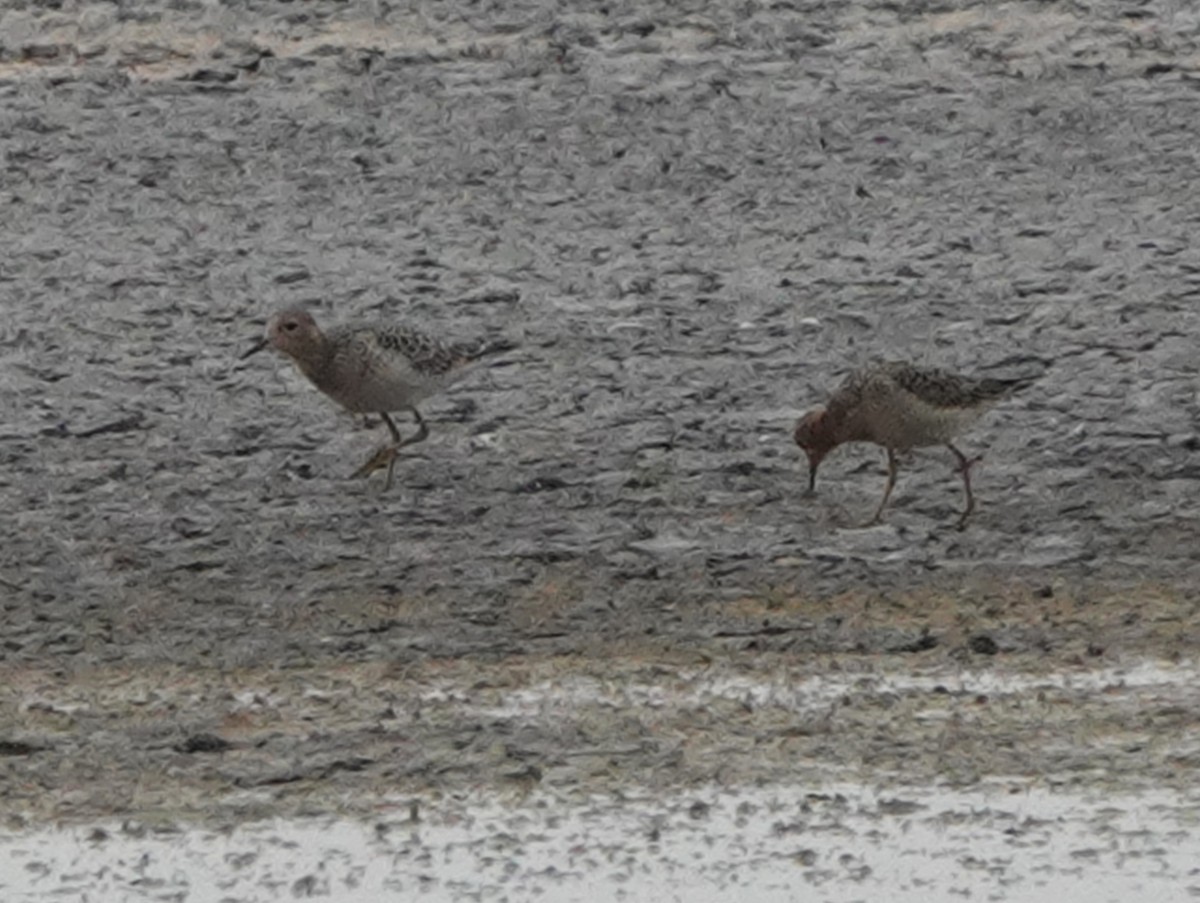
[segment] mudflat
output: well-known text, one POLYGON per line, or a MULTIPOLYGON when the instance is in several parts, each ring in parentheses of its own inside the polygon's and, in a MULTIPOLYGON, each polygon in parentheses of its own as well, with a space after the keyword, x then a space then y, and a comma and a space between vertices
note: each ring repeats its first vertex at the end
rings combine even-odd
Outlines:
POLYGON ((113 818, 204 824, 333 812, 360 817, 390 800, 459 792, 673 795, 690 786, 817 786, 831 779, 924 788, 1001 779, 1120 792, 1194 785, 1200 509, 1195 139, 1199 13, 1167 4, 917 3, 574 4, 111 3, 8 4, 0 16, 0 499, 0 740, 9 828, 113 818), (521 345, 422 406, 432 434, 397 462, 395 487, 347 477, 386 433, 339 411, 278 356, 239 361, 273 309, 307 303, 321 322, 408 322, 451 340, 503 334, 521 345), (854 367, 878 358, 908 359, 975 374, 1049 365, 1039 381, 991 411, 961 444, 986 458, 973 472, 978 509, 967 531, 953 529, 962 488, 944 451, 907 458, 882 527, 858 529, 883 490, 883 452, 871 447, 842 448, 825 463, 813 498, 790 426, 854 367))

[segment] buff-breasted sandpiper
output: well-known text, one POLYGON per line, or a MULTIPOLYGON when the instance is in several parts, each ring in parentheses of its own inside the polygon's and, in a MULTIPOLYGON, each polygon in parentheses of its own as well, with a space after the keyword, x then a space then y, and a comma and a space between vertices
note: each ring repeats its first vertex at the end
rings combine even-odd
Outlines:
POLYGON ((944 445, 955 455, 967 502, 957 524, 962 529, 975 506, 970 479, 970 469, 980 458, 968 458, 952 441, 982 416, 989 407, 1007 395, 1032 383, 1037 377, 1010 379, 963 376, 940 369, 899 362, 887 362, 853 371, 824 405, 815 407, 796 422, 793 439, 807 454, 809 465, 809 490, 814 492, 817 470, 827 453, 846 442, 869 442, 882 446, 887 452, 888 476, 883 498, 868 525, 879 523, 898 476, 897 454, 913 448, 944 445))
POLYGON ((302 309, 290 308, 273 314, 267 322, 264 337, 242 356, 243 360, 269 346, 290 357, 299 369, 317 388, 352 413, 380 415, 390 432, 393 441, 377 450, 352 476, 361 477, 387 466, 386 489, 392 485, 394 464, 399 448, 425 440, 429 429, 416 406, 420 402, 444 389, 463 374, 468 365, 488 355, 512 349, 516 343, 506 339, 468 344, 444 343, 414 328, 396 325, 339 325, 322 331, 311 314, 302 309), (418 429, 415 434, 403 439, 389 413, 396 411, 411 411, 418 429))

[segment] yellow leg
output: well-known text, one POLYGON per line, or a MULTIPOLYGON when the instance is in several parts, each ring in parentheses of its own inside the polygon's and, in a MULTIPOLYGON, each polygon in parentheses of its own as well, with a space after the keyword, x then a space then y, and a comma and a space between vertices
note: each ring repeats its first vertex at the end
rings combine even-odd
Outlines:
POLYGON ((423 441, 428 437, 428 430, 425 422, 416 408, 410 408, 418 425, 418 432, 406 439, 402 438, 394 422, 387 412, 381 412, 381 416, 392 437, 392 443, 377 449, 367 461, 353 474, 351 478, 362 478, 385 466, 387 467, 387 475, 384 490, 388 491, 392 487, 394 467, 398 452, 402 447, 423 441))

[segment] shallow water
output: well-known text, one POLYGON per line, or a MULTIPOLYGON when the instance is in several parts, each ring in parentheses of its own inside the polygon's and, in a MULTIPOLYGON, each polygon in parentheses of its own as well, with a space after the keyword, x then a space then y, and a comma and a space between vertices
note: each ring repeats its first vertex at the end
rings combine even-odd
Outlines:
POLYGON ((1173 663, 1142 661, 1128 665, 1038 673, 1000 670, 966 669, 956 672, 932 671, 819 674, 800 679, 786 672, 771 676, 759 674, 730 674, 720 669, 700 668, 675 675, 676 680, 615 681, 580 675, 560 676, 505 693, 500 705, 475 705, 477 693, 457 685, 435 686, 421 693, 421 700, 430 703, 453 703, 463 707, 464 714, 509 717, 553 714, 553 710, 568 711, 586 706, 688 708, 728 699, 757 707, 770 706, 800 713, 818 711, 849 692, 911 694, 942 693, 1010 696, 1045 691, 1102 693, 1137 704, 1153 699, 1161 703, 1190 694, 1200 680, 1200 672, 1194 662, 1173 663))
MULTIPOLYGON (((662 743, 702 717, 732 699, 758 715, 782 710, 793 728, 811 729, 833 699, 849 696, 887 700, 894 716, 878 718, 871 731, 910 746, 923 723, 958 723, 957 732, 981 731, 962 715, 990 695, 999 711, 1042 696, 1047 707, 1025 702, 1026 718, 1044 724, 1044 742, 1068 750, 1067 764, 1037 777, 996 775, 961 787, 940 779, 926 785, 904 770, 864 767, 849 736, 839 743, 846 759, 818 761, 805 753, 780 761, 779 737, 761 733, 760 765, 776 760, 777 783, 679 783, 665 771, 630 781, 613 752, 580 749, 579 756, 609 758, 607 792, 590 792, 575 778, 555 783, 573 752, 560 742, 556 770, 508 773, 501 790, 482 788, 404 794, 380 789, 375 816, 363 816, 364 788, 347 788, 344 802, 357 816, 302 817, 201 826, 162 818, 154 823, 108 821, 0 833, 0 900, 270 900, 314 896, 336 901, 375 900, 386 894, 431 901, 483 900, 768 901, 946 900, 1165 901, 1192 899, 1200 889, 1200 788, 1172 789, 1117 765, 1105 771, 1102 748, 1131 743, 1127 734, 1103 735, 1101 718, 1052 721, 1051 710, 1099 705, 1113 713, 1183 707, 1197 679, 1195 663, 1143 663, 1037 674, 992 670, 836 673, 791 680, 786 672, 739 674, 713 668, 608 681, 571 674, 495 690, 446 678, 415 691, 429 724, 451 709, 460 723, 564 724, 592 709, 648 714, 657 726, 646 743, 662 743), (1098 756, 1093 763, 1078 753, 1089 746, 1098 756)), ((748 729, 731 716, 727 736, 686 735, 683 754, 695 763, 756 755, 733 742, 748 729)), ((1152 760, 1186 762, 1188 743, 1145 734, 1152 760)), ((266 799, 251 789, 243 799, 266 799)), ((450 752, 441 764, 460 762, 450 752)))
POLYGON ((0 890, 8 900, 269 900, 313 896, 335 901, 373 900, 385 893, 432 901, 540 899, 570 901, 612 900, 723 903, 733 898, 779 902, 797 899, 931 901, 971 899, 1080 901, 1183 900, 1200 893, 1200 832, 1196 832, 1200 793, 1081 794, 1012 780, 965 789, 868 787, 840 782, 775 788, 696 788, 673 798, 598 798, 577 806, 540 792, 517 801, 483 793, 391 802, 372 822, 331 818, 282 820, 219 831, 104 825, 0 835, 0 890), (408 816, 413 802, 419 804, 419 821, 408 816))

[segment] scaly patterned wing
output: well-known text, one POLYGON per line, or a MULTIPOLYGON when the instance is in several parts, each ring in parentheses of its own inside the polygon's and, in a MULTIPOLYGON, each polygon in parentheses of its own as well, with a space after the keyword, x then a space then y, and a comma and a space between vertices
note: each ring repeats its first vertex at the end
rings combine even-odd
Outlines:
POLYGON ((383 353, 403 356, 411 368, 419 374, 434 377, 444 375, 466 361, 456 348, 443 343, 420 331, 410 327, 386 326, 370 330, 372 340, 383 353))
POLYGON ((939 368, 918 366, 898 362, 884 365, 888 377, 900 388, 910 393, 926 404, 940 408, 969 408, 984 405, 1031 383, 1034 378, 1012 379, 976 378, 959 375, 939 368))

